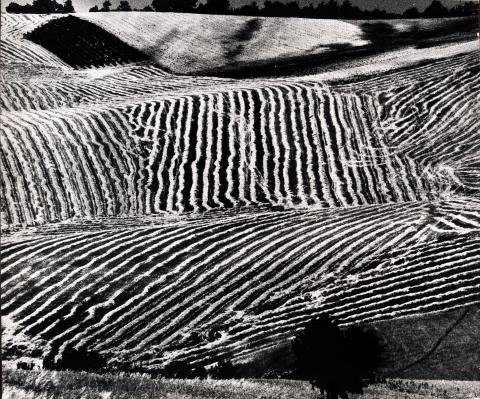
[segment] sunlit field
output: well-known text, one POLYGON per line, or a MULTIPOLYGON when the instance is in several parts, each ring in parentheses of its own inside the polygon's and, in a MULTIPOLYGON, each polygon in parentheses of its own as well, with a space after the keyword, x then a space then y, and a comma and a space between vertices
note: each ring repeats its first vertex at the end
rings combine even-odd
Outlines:
MULTIPOLYGON (((102 12, 80 14, 2 14, 0 105, 2 115, 0 171, 4 185, 0 191, 0 221, 2 228, 2 358, 26 371, 41 363, 57 371, 59 359, 73 359, 71 348, 100 354, 111 370, 160 372, 176 361, 208 369, 223 361, 240 368, 244 379, 292 375, 292 339, 314 317, 327 314, 346 327, 359 324, 373 325, 388 344, 384 375, 405 378, 370 387, 363 398, 401 398, 480 399, 479 383, 417 382, 421 379, 480 380, 478 341, 480 322, 480 178, 480 68, 476 18, 355 21, 208 15, 181 13, 102 12)), ((14 371, 15 366, 4 374, 3 398, 39 399, 62 398, 319 398, 307 383, 279 380, 161 380, 139 375, 98 375, 64 372, 14 371)), ((87 370, 106 370, 87 363, 87 370)), ((162 374, 184 378, 193 374, 162 374)))

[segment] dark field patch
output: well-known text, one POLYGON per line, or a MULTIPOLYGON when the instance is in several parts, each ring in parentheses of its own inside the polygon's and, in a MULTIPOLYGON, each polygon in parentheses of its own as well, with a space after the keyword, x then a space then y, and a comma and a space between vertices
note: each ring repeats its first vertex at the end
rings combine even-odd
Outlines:
POLYGON ((26 34, 25 38, 45 48, 73 67, 79 69, 93 67, 100 67, 110 65, 116 65, 147 60, 147 56, 138 50, 125 43, 115 36, 101 28, 91 23, 70 15, 66 17, 52 20, 45 24, 26 34))

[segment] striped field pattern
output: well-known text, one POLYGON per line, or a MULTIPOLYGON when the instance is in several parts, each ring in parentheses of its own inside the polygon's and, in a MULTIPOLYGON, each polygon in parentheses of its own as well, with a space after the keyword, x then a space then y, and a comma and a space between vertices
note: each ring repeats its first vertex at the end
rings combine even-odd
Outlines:
POLYGON ((35 65, 41 68, 47 66, 52 66, 63 69, 69 69, 68 65, 66 64, 53 54, 39 46, 23 38, 24 33, 32 30, 50 20, 59 17, 58 15, 37 15, 33 14, 25 15, 13 15, 2 13, 1 18, 2 31, 1 44, 2 54, 1 61, 2 69, 24 64, 31 66, 35 65))
POLYGON ((313 79, 262 79, 240 80, 172 75, 150 62, 76 70, 22 37, 24 33, 47 21, 44 16, 2 15, 2 49, 7 48, 0 103, 2 114, 0 167, 3 181, 0 205, 2 228, 2 312, 16 322, 18 331, 47 352, 59 355, 68 344, 100 350, 111 360, 140 361, 154 369, 175 358, 208 365, 224 357, 245 362, 257 353, 286 341, 311 317, 324 311, 337 316, 345 324, 382 320, 458 308, 480 303, 480 104, 479 50, 404 69, 345 82, 327 82, 313 79))
POLYGON ((460 57, 434 62, 417 68, 390 74, 384 77, 372 78, 360 83, 337 86, 340 91, 373 93, 380 105, 379 111, 382 129, 390 139, 389 143, 407 156, 419 162, 425 173, 437 172, 441 174, 455 176, 454 179, 460 182, 462 187, 477 195, 480 188, 479 168, 480 164, 480 91, 480 53, 476 51, 460 57), (387 90, 392 86, 392 82, 398 82, 394 90, 387 90))
POLYGON ((377 107, 370 96, 334 93, 326 86, 298 84, 275 86, 269 88, 193 96, 107 109, 67 109, 4 114, 4 130, 3 143, 5 180, 17 189, 5 192, 8 209, 7 222, 14 224, 35 224, 78 217, 141 215, 164 212, 204 211, 209 209, 261 204, 280 206, 299 206, 342 207, 430 199, 446 188, 438 186, 435 176, 425 179, 417 163, 391 150, 378 122, 377 107))
POLYGON ((323 54, 335 46, 345 46, 358 47, 369 43, 362 36, 362 29, 353 23, 339 20, 324 20, 319 24, 315 20, 292 18, 264 18, 217 15, 204 15, 192 13, 169 13, 155 14, 141 12, 128 14, 116 13, 104 19, 102 14, 88 13, 80 17, 99 26, 117 36, 130 45, 147 54, 166 69, 175 73, 186 74, 196 74, 211 70, 224 70, 236 64, 247 64, 253 61, 269 61, 288 58, 306 54, 323 54))
POLYGON ((401 204, 360 207, 344 210, 306 210, 275 212, 223 213, 168 223, 152 220, 140 227, 103 226, 100 230, 79 224, 70 227, 72 232, 31 236, 24 240, 4 244, 3 309, 25 327, 24 333, 49 342, 56 351, 69 342, 89 345, 108 352, 123 360, 136 360, 150 350, 152 365, 170 355, 194 361, 206 361, 231 354, 241 358, 255 350, 271 346, 277 339, 286 339, 296 327, 320 310, 328 310, 346 322, 369 321, 461 306, 479 301, 478 281, 480 202, 460 199, 438 203, 416 201, 401 204), (193 340, 194 331, 206 333, 211 330, 220 331, 221 337, 211 342, 205 336, 193 340))

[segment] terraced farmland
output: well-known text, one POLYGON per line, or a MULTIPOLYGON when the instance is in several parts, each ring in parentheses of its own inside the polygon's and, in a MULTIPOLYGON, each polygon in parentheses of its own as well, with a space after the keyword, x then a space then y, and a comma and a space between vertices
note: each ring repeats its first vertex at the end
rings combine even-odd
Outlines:
MULTIPOLYGON (((2 247, 2 310, 15 323, 16 331, 46 351, 59 355, 69 343, 102 351, 110 360, 141 361, 149 367, 158 367, 175 358, 208 365, 224 357, 246 362, 258 352, 288 341, 296 330, 315 314, 326 312, 337 316, 344 324, 377 321, 465 307, 480 303, 479 93, 479 50, 466 52, 452 45, 451 56, 380 74, 335 81, 317 76, 242 80, 173 75, 152 61, 77 68, 22 37, 50 18, 2 15, 7 53, 0 103, 2 111, 1 158, 2 181, 1 212, 5 235, 2 247)), ((119 14, 80 16, 148 54, 130 30, 140 16, 119 14)), ((160 27, 165 17, 153 13, 143 17, 160 27)), ((294 39, 303 43, 305 32, 294 39)))
POLYGON ((6 181, 17 179, 16 189, 7 193, 7 203, 20 203, 28 206, 14 208, 7 220, 14 224, 23 223, 32 224, 65 219, 70 217, 142 215, 163 212, 205 211, 209 209, 263 204, 297 206, 341 207, 427 199, 438 196, 444 185, 455 184, 453 179, 424 178, 417 164, 400 153, 393 153, 378 122, 377 109, 372 97, 339 94, 319 85, 298 84, 273 86, 269 88, 190 96, 107 109, 49 110, 24 113, 5 113, 5 132, 4 141, 6 181))
POLYGON ((171 351, 197 361, 229 353, 242 357, 251 351, 271 345, 274 337, 286 339, 297 325, 319 310, 328 309, 346 322, 373 320, 425 311, 461 306, 479 301, 478 278, 480 203, 463 200, 439 204, 432 210, 429 202, 410 202, 402 204, 361 207, 333 212, 322 210, 219 214, 164 224, 164 220, 151 219, 142 228, 104 227, 99 230, 80 224, 67 226, 76 232, 41 236, 4 246, 4 310, 25 327, 24 333, 60 346, 70 341, 96 346, 100 349, 115 352, 124 360, 131 360, 157 348, 161 352, 152 356, 151 362, 171 351), (216 330, 223 332, 217 341, 195 342, 192 332, 216 330), (436 236, 452 237, 446 243, 436 236), (414 300, 417 291, 423 295, 414 300))

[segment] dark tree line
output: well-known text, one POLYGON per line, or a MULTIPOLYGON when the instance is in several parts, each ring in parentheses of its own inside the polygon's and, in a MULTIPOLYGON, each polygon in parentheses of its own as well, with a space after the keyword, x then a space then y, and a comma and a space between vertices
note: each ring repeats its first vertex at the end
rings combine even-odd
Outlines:
POLYGON ((276 1, 267 0, 264 4, 264 8, 259 8, 256 2, 231 11, 234 14, 240 15, 263 16, 292 17, 338 19, 383 19, 406 18, 440 18, 470 16, 478 14, 478 5, 473 1, 469 1, 449 9, 442 4, 439 0, 433 0, 431 4, 422 13, 415 7, 408 9, 402 14, 389 13, 384 10, 377 9, 371 10, 364 10, 352 4, 350 0, 344 0, 341 4, 334 0, 330 0, 326 2, 322 2, 315 6, 311 4, 302 8, 294 1, 283 3, 276 1))
MULTIPOLYGON (((340 3, 335 0, 323 1, 316 6, 310 4, 301 8, 297 1, 284 2, 267 0, 261 8, 255 1, 239 8, 232 8, 228 0, 209 0, 205 3, 197 4, 198 0, 153 0, 152 4, 141 9, 134 9, 133 11, 184 12, 212 14, 223 14, 253 16, 294 17, 325 19, 383 19, 406 18, 440 18, 469 16, 478 14, 478 5, 473 1, 468 1, 449 9, 438 0, 434 0, 422 13, 415 7, 408 8, 403 14, 397 14, 378 9, 370 10, 364 10, 352 4, 350 0, 345 0, 340 3)), ((101 7, 95 6, 90 9, 91 12, 104 11, 132 11, 127 0, 122 0, 116 9, 112 9, 110 1, 106 0, 101 7)))
POLYGON ((315 6, 311 4, 301 8, 296 1, 292 1, 284 3, 279 1, 273 1, 267 0, 262 8, 259 8, 255 2, 232 11, 234 14, 241 15, 285 17, 298 17, 307 18, 330 19, 383 19, 399 17, 398 15, 377 9, 373 10, 363 10, 358 7, 353 5, 350 0, 346 0, 339 4, 336 0, 323 1, 315 6))
MULTIPOLYGON (((205 3, 197 4, 199 0, 153 0, 151 5, 147 5, 141 9, 132 8, 128 0, 121 0, 117 7, 113 8, 110 0, 105 0, 101 6, 96 5, 90 8, 89 12, 133 11, 184 12, 211 14, 222 14, 256 16, 291 17, 336 19, 382 19, 405 18, 438 18, 470 16, 478 14, 478 5, 473 1, 468 1, 449 9, 438 0, 434 0, 422 13, 415 7, 408 8, 402 15, 387 12, 379 9, 369 10, 363 10, 352 4, 350 0, 345 0, 340 3, 335 0, 323 1, 316 6, 310 5, 301 8, 296 1, 285 2, 267 0, 261 8, 255 1, 239 8, 232 8, 228 0, 209 0, 205 3)), ((61 13, 75 13, 72 0, 65 0, 63 5, 54 0, 34 0, 32 4, 21 5, 12 1, 5 9, 10 13, 34 13, 38 14, 61 13)))
POLYGON ((132 9, 128 1, 122 0, 117 8, 112 8, 112 4, 109 0, 105 0, 100 8, 97 4, 88 10, 92 12, 129 11, 146 11, 169 12, 186 12, 199 13, 222 14, 231 14, 233 13, 228 0, 209 0, 204 4, 197 5, 197 0, 153 0, 151 6, 148 5, 141 9, 132 9))
POLYGON ((62 13, 76 13, 71 0, 65 0, 64 4, 60 4, 55 0, 34 0, 32 4, 21 5, 17 3, 13 2, 7 5, 6 10, 9 13, 24 13, 39 14, 62 13))
POLYGON ((478 14, 478 4, 472 1, 468 1, 462 4, 459 4, 450 9, 446 8, 439 0, 435 0, 421 13, 416 7, 412 7, 408 9, 403 13, 403 17, 412 19, 417 18, 436 18, 459 17, 470 16, 478 14))
POLYGON ((132 8, 127 0, 121 0, 118 5, 117 8, 112 8, 112 4, 109 0, 105 0, 102 5, 101 7, 100 7, 96 5, 90 8, 88 12, 99 12, 122 11, 154 11, 152 7, 148 6, 143 7, 145 8, 139 9, 132 9, 132 8))

